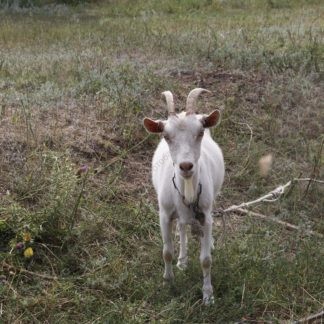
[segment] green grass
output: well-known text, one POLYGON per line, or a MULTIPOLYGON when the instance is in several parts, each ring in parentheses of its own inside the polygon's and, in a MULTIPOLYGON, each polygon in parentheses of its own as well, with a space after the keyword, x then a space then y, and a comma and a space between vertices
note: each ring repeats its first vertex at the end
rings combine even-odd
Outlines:
POLYGON ((201 305, 202 274, 198 260, 199 248, 194 238, 190 243, 189 269, 182 273, 175 269, 176 281, 170 286, 162 286, 163 265, 156 197, 150 182, 150 163, 158 138, 148 136, 141 123, 143 117, 166 118, 166 112, 159 93, 172 89, 178 109, 183 109, 187 93, 194 87, 205 87, 213 92, 213 96, 200 100, 199 109, 206 113, 217 107, 222 110, 222 121, 212 134, 223 150, 226 164, 226 180, 217 205, 224 207, 254 199, 295 177, 315 177, 323 180, 323 96, 320 81, 323 68, 323 6, 320 1, 287 0, 175 1, 125 1, 99 2, 75 7, 53 6, 0 10, 0 323, 55 323, 59 322, 104 323, 139 323, 146 322, 189 323, 278 322, 300 319, 323 308, 323 240, 306 234, 305 228, 324 234, 323 184, 298 183, 277 202, 257 205, 253 210, 298 225, 299 231, 289 231, 278 225, 248 216, 228 215, 225 234, 219 219, 215 219, 216 248, 213 254, 212 277, 215 293, 215 305, 207 308, 201 305), (22 241, 26 231, 31 233, 34 256, 27 260, 15 246, 22 241), (259 175, 258 160, 268 152, 274 156, 273 168, 265 179, 259 175), (46 280, 36 274, 44 274, 54 278, 46 280), (81 171, 83 165, 88 165, 88 172, 81 171))

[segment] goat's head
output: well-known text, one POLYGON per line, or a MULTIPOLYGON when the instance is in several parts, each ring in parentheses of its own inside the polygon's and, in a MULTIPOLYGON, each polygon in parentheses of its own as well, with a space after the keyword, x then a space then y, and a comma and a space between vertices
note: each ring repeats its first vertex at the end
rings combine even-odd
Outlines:
POLYGON ((169 115, 167 121, 154 120, 147 118, 144 119, 144 125, 148 132, 162 134, 163 138, 167 142, 174 165, 178 174, 185 179, 190 179, 197 170, 197 166, 200 155, 202 138, 203 138, 205 129, 216 125, 219 119, 220 114, 218 110, 215 110, 208 115, 196 115, 195 110, 196 102, 199 95, 204 92, 210 92, 201 88, 196 88, 189 93, 186 104, 186 111, 176 115, 175 111, 172 92, 166 91, 162 93, 166 100, 169 115))

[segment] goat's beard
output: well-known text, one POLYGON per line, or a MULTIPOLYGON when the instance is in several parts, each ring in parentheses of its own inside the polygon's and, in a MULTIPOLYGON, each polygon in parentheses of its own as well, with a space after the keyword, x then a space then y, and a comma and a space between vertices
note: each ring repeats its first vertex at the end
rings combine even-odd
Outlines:
POLYGON ((195 194, 193 184, 193 177, 189 178, 188 179, 184 178, 184 194, 185 200, 189 203, 190 203, 194 202, 195 196, 195 194))

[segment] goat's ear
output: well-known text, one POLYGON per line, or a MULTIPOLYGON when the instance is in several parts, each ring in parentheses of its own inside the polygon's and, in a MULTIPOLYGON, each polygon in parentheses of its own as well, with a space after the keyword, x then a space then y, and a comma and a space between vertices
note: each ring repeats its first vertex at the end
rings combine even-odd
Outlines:
POLYGON ((151 119, 147 118, 144 118, 143 122, 144 126, 148 132, 153 133, 159 133, 163 132, 164 128, 164 123, 161 121, 155 121, 151 119))
POLYGON ((220 111, 218 110, 214 110, 213 112, 206 116, 204 116, 201 118, 201 122, 202 122, 204 128, 207 128, 215 126, 218 122, 220 118, 220 111))

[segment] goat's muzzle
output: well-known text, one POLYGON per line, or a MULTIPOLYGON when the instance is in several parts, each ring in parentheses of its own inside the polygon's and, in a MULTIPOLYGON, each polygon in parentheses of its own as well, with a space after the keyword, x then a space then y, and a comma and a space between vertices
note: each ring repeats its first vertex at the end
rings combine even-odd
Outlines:
POLYGON ((180 163, 180 169, 183 171, 189 171, 193 168, 193 164, 190 162, 184 162, 180 163))
POLYGON ((185 178, 190 178, 193 174, 193 163, 189 162, 183 162, 179 164, 179 167, 181 171, 181 176, 183 176, 185 178))

